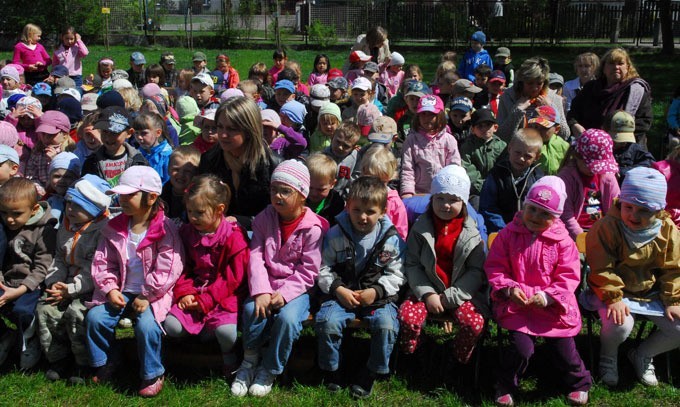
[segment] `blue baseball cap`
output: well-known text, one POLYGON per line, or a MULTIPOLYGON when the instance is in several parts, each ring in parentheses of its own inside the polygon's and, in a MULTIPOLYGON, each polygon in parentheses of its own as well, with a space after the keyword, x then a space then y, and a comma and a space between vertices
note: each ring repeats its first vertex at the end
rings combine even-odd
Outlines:
POLYGON ((131 55, 130 60, 134 63, 132 64, 139 65, 146 64, 146 60, 144 55, 140 52, 133 52, 131 55))
POLYGON ((275 90, 279 89, 283 89, 287 90, 291 93, 295 93, 295 86, 293 82, 289 80, 285 79, 283 79, 277 81, 274 88, 275 90))
POLYGON ((44 82, 39 82, 34 85, 31 91, 33 96, 43 95, 52 96, 52 90, 50 85, 44 82))

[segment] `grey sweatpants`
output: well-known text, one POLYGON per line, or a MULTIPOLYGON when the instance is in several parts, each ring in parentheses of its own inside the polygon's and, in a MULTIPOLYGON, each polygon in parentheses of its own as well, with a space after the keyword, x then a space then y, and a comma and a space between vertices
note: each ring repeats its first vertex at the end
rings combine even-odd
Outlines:
POLYGON ((46 295, 39 301, 36 309, 41 347, 49 362, 53 363, 68 357, 73 353, 76 363, 81 366, 89 366, 89 354, 86 343, 85 316, 87 309, 80 299, 74 299, 69 303, 53 305, 45 301, 46 295))

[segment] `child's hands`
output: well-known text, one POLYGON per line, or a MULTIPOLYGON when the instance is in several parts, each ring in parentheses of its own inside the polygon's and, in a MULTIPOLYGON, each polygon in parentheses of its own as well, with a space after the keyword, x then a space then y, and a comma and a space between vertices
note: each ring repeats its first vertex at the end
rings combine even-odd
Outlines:
POLYGON ((57 304, 62 301, 66 299, 70 298, 70 294, 68 293, 68 289, 66 284, 62 282, 55 283, 49 288, 45 290, 48 295, 47 301, 53 304, 57 304))
POLYGON ((448 334, 452 333, 453 331, 453 322, 451 321, 444 321, 443 326, 444 332, 448 334))
POLYGON ((27 113, 27 111, 26 107, 22 106, 20 106, 13 109, 10 114, 13 118, 17 119, 27 113))
POLYGON ((271 313, 271 308, 270 310, 272 296, 268 293, 264 293, 256 296, 255 299, 255 316, 259 318, 265 318, 269 317, 271 313))
POLYGON ((377 294, 376 290, 372 288, 371 288, 363 290, 357 291, 359 295, 358 299, 361 305, 364 306, 369 306, 375 302, 377 294))
POLYGON ((433 293, 425 297, 425 304, 427 309, 429 313, 434 314, 440 314, 444 312, 444 309, 440 295, 433 293))
POLYGON ((607 320, 611 317, 616 325, 623 325, 625 320, 626 316, 630 315, 630 310, 628 306, 622 301, 618 301, 607 305, 607 320))
POLYGON ((8 287, 4 284, 0 282, 0 290, 4 291, 0 298, 0 307, 2 307, 8 303, 15 300, 28 291, 28 289, 25 285, 21 285, 17 288, 8 287))
POLYGON ((43 113, 41 109, 40 109, 35 105, 31 104, 26 108, 27 112, 32 114, 34 117, 36 119, 42 116, 43 113))
POLYGON ((353 309, 360 305, 360 300, 359 302, 360 294, 349 289, 345 287, 338 287, 335 292, 335 296, 343 307, 347 309, 353 309))
POLYGON ((114 289, 114 290, 109 291, 108 295, 107 293, 107 298, 109 302, 113 307, 118 308, 124 308, 126 304, 125 298, 119 290, 114 289))
POLYGON ((278 292, 273 292, 275 293, 271 296, 271 300, 270 305, 271 309, 276 310, 281 309, 286 303, 284 299, 280 293, 278 292))
POLYGON ((150 304, 150 302, 142 295, 138 295, 133 301, 132 305, 132 309, 139 314, 141 314, 145 311, 146 311, 150 304))
POLYGON ((201 309, 197 301, 196 300, 194 295, 187 295, 182 297, 178 303, 178 308, 181 310, 192 311, 199 310, 201 309))
POLYGON ((61 150, 60 146, 56 145, 45 146, 44 152, 47 157, 51 159, 55 157, 60 151, 61 150))
POLYGON ((508 296, 510 300, 518 305, 523 306, 527 305, 528 300, 525 293, 519 288, 517 287, 513 287, 511 288, 510 288, 508 296))
POLYGON ((674 306, 670 306, 666 307, 666 311, 665 312, 667 318, 671 321, 680 320, 680 305, 676 305, 674 306))
POLYGON ((265 127, 269 127, 275 129, 277 129, 277 126, 273 121, 269 120, 264 120, 263 119, 262 124, 265 127))
POLYGON ((78 33, 75 34, 76 41, 80 41, 81 39, 81 35, 78 33))
POLYGON ((547 306, 547 302, 543 296, 539 294, 534 294, 526 303, 527 306, 534 306, 540 308, 544 308, 547 306))

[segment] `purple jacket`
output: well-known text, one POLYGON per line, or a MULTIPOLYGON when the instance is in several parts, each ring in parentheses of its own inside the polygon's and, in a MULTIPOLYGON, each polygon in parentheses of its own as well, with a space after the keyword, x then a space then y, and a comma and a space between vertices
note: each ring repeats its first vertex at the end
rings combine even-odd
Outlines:
POLYGON ((556 219, 551 227, 539 234, 535 234, 527 229, 521 221, 522 212, 518 212, 512 222, 500 231, 489 252, 484 267, 490 284, 494 318, 501 327, 537 336, 552 337, 572 337, 579 333, 581 326, 581 316, 574 292, 580 283, 580 262, 579 255, 575 242, 571 239, 562 221, 556 219), (507 288, 519 287, 528 299, 538 292, 543 292, 554 301, 545 308, 518 305, 507 298, 507 288))
POLYGON ((451 164, 461 165, 461 159, 456 139, 445 130, 435 135, 426 135, 421 132, 411 129, 402 147, 401 194, 414 194, 429 193, 433 177, 444 167, 451 164))
POLYGON ((328 222, 317 215, 311 210, 307 209, 295 231, 291 234, 285 244, 281 243, 280 221, 277 213, 273 206, 269 205, 266 209, 257 215, 252 223, 253 233, 251 244, 251 256, 248 271, 248 281, 251 296, 267 293, 279 292, 287 303, 306 292, 315 285, 315 281, 321 264, 321 253, 323 237, 329 229, 328 222))
MULTIPOLYGON (((162 209, 151 221, 144 238, 137 247, 137 253, 140 257, 144 266, 145 283, 142 288, 142 293, 149 301, 156 320, 159 324, 164 321, 172 304, 174 286, 183 269, 183 245, 174 222, 165 216, 162 209)), ((107 294, 114 289, 121 290, 125 285, 126 273, 125 273, 128 256, 127 247, 129 217, 123 213, 114 218, 102 229, 100 241, 92 262, 92 276, 95 286, 91 306, 102 304, 108 301, 107 294)))

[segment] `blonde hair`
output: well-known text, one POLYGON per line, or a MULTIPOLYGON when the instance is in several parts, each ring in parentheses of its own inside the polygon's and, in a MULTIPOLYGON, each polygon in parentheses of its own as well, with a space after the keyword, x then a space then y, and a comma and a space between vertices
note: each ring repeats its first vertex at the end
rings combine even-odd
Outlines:
POLYGON ((138 112, 141 108, 142 104, 142 100, 139 95, 137 90, 133 88, 123 88, 117 90, 125 102, 125 107, 128 112, 138 112))
POLYGON ((598 72, 600 64, 600 59, 595 53, 591 52, 588 52, 577 55, 574 61, 574 69, 576 69, 578 64, 582 62, 589 62, 593 67, 593 72, 594 74, 598 72))
POLYGON ((456 67, 455 62, 454 62, 450 60, 443 60, 438 66, 436 70, 435 76, 435 80, 436 80, 443 77, 446 73, 451 72, 456 72, 456 67))
POLYGON ((239 89, 245 94, 261 93, 257 82, 253 80, 249 79, 245 79, 247 80, 242 80, 238 83, 237 88, 239 89))
POLYGON ((169 162, 176 158, 183 159, 188 161, 197 168, 199 166, 201 158, 201 152, 197 148, 192 145, 183 145, 174 149, 169 158, 169 162))
POLYGON ((231 192, 228 186, 224 183, 216 176, 212 174, 203 174, 193 178, 186 191, 183 198, 185 204, 191 200, 193 200, 200 204, 207 205, 214 214, 214 210, 219 204, 224 204, 225 208, 223 214, 227 212, 231 196, 231 192))
POLYGON ((523 86, 524 82, 535 79, 539 79, 543 81, 543 90, 545 91, 548 89, 550 68, 547 59, 540 57, 533 57, 524 61, 516 72, 516 78, 514 86, 516 88, 517 96, 523 96, 523 86))
POLYGON ((335 180, 337 171, 337 163, 327 155, 319 152, 310 155, 306 161, 307 166, 311 177, 319 178, 331 181, 335 180))
POLYGON ((292 69, 299 76, 297 77, 301 77, 302 74, 301 67, 300 63, 294 60, 287 60, 285 63, 285 67, 288 68, 292 69))
POLYGON ((244 135, 244 143, 243 141, 244 153, 242 159, 245 167, 249 169, 251 176, 255 176, 255 172, 258 166, 267 159, 267 154, 265 148, 265 142, 263 138, 262 118, 259 107, 250 98, 244 97, 235 97, 229 99, 221 104, 217 110, 215 116, 215 122, 217 122, 222 118, 228 120, 232 126, 242 131, 244 135))
POLYGON ((22 31, 21 37, 21 41, 25 43, 28 43, 31 37, 35 34, 41 34, 42 32, 41 28, 39 26, 30 23, 25 25, 22 31))
POLYGON ((449 61, 454 63, 454 67, 457 57, 457 53, 454 51, 445 51, 441 56, 441 62, 449 61))
POLYGON ((512 145, 514 143, 519 143, 522 145, 529 147, 536 147, 540 150, 544 144, 541 136, 538 130, 530 128, 522 128, 515 131, 512 136, 508 144, 508 145, 512 145))
POLYGON ((94 126, 95 122, 99 119, 100 114, 98 110, 85 116, 80 123, 77 130, 77 134, 80 140, 84 138, 84 132, 86 127, 94 126))
POLYGON ((640 77, 636 69, 633 64, 631 59, 628 53, 622 48, 613 48, 606 52, 600 61, 600 64, 597 75, 598 78, 604 78, 604 66, 608 63, 618 63, 625 62, 628 67, 627 75, 623 79, 623 81, 627 81, 627 80, 640 77))
POLYGON ((184 83, 186 87, 186 89, 181 89, 187 91, 190 87, 191 79, 193 78, 194 74, 193 70, 189 69, 183 69, 179 71, 178 75, 178 79, 182 77, 184 83))
POLYGON ((361 160, 361 171, 362 175, 377 177, 383 181, 388 181, 394 179, 397 171, 397 159, 391 151, 383 145, 379 144, 373 144, 365 152, 361 160))

